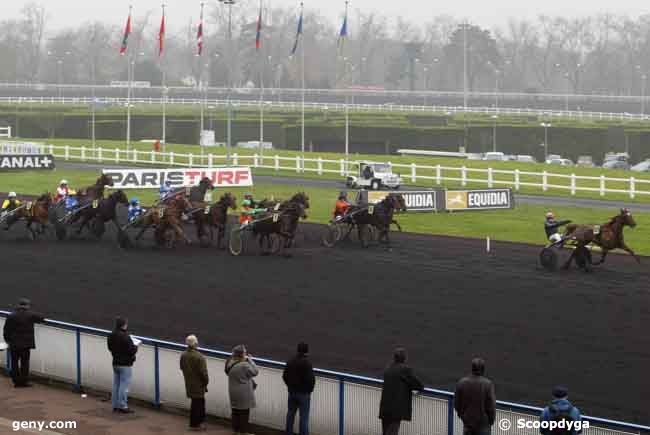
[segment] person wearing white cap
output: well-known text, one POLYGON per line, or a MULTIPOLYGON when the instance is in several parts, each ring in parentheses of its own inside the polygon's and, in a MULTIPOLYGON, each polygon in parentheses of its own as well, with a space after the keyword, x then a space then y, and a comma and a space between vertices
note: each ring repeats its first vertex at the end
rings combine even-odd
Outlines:
POLYGON ((572 221, 568 220, 564 220, 560 221, 556 220, 555 216, 553 212, 549 211, 546 215, 545 225, 544 223, 545 230, 548 240, 552 243, 557 243, 562 241, 562 237, 559 231, 559 227, 569 224, 572 221))
POLYGON ((5 224, 5 230, 9 230, 10 227, 18 218, 12 215, 7 216, 9 213, 17 208, 21 205, 21 201, 17 199, 17 196, 15 192, 9 192, 7 199, 3 200, 1 211, 1 217, 6 217, 5 224))

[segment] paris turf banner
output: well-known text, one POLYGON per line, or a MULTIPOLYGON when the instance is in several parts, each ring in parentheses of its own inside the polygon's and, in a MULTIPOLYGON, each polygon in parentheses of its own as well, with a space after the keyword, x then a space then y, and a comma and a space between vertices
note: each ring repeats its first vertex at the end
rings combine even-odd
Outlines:
POLYGON ((52 170, 55 168, 54 157, 48 154, 2 154, 0 157, 0 171, 13 170, 52 170))
POLYGON ((253 185, 252 173, 249 167, 221 167, 216 168, 142 169, 127 168, 123 169, 104 169, 102 173, 111 177, 114 183, 114 189, 144 188, 158 188, 169 180, 172 188, 193 186, 198 184, 202 178, 207 177, 215 187, 248 187, 253 185))

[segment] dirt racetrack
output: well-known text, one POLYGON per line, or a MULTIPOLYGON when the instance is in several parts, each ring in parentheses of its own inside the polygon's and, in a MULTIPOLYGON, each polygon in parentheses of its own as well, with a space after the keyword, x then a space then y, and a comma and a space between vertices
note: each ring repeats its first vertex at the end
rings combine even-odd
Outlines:
POLYGON ((54 319, 110 328, 115 315, 128 315, 133 333, 181 342, 187 333, 196 333, 203 346, 224 349, 244 342, 254 355, 283 360, 291 355, 298 340, 309 341, 315 366, 380 377, 395 345, 407 346, 411 363, 431 387, 453 389, 457 379, 468 372, 470 359, 477 354, 486 358, 488 375, 495 381, 498 399, 540 405, 549 399, 553 384, 567 384, 572 400, 585 414, 649 424, 650 393, 650 271, 647 264, 638 265, 628 256, 611 255, 606 265, 589 274, 578 271, 547 273, 537 266, 538 247, 507 243, 494 243, 491 255, 486 254, 484 241, 402 234, 394 234, 394 250, 390 253, 375 247, 365 250, 350 242, 329 250, 318 245, 320 226, 302 225, 294 258, 247 256, 233 257, 223 251, 186 245, 170 251, 153 249, 150 236, 145 246, 127 252, 118 248, 112 233, 99 242, 90 239, 58 242, 52 238, 30 242, 19 227, 0 234, 0 251, 2 258, 2 287, 0 307, 6 309, 20 297, 31 297, 35 307, 54 319))

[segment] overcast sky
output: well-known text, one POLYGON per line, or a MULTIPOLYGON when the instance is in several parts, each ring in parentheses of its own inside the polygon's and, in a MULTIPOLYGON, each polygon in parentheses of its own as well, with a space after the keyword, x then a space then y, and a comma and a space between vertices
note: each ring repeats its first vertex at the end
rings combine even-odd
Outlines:
MULTIPOLYGON (((350 7, 352 11, 357 8, 364 10, 375 10, 389 17, 400 16, 421 24, 436 15, 447 14, 459 18, 466 18, 476 24, 490 28, 505 24, 510 17, 522 17, 533 18, 539 14, 570 16, 571 17, 591 15, 606 12, 635 16, 650 11, 650 6, 647 1, 635 0, 621 0, 614 2, 610 0, 547 0, 543 1, 521 0, 498 0, 493 2, 484 0, 457 0, 447 1, 423 0, 351 0, 350 7)), ((98 19, 123 26, 130 2, 134 6, 136 16, 147 10, 156 10, 160 8, 161 0, 113 1, 95 0, 42 0, 37 2, 44 5, 49 13, 49 29, 57 29, 67 26, 74 26, 81 22, 98 19)), ((163 0, 168 9, 168 26, 175 30, 177 26, 185 26, 190 18, 199 17, 200 0, 163 0)), ((344 0, 305 0, 305 7, 319 10, 332 19, 339 18, 344 8, 344 0)), ((0 19, 18 15, 20 10, 29 1, 25 0, 0 0, 2 2, 0 19)), ((274 6, 297 6, 300 0, 263 0, 274 6)), ((203 0, 209 4, 216 4, 218 0, 203 0)), ((350 22, 350 33, 354 32, 354 21, 350 22)))

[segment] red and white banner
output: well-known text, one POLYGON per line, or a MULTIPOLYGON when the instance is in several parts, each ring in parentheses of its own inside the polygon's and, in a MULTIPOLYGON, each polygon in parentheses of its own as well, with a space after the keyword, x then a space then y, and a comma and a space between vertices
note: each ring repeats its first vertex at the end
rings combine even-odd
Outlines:
POLYGON ((215 187, 246 187, 254 185, 250 167, 221 167, 209 169, 205 168, 153 169, 104 169, 103 174, 109 175, 113 180, 115 189, 129 189, 158 188, 167 181, 171 181, 171 188, 197 185, 203 177, 209 178, 215 187))

